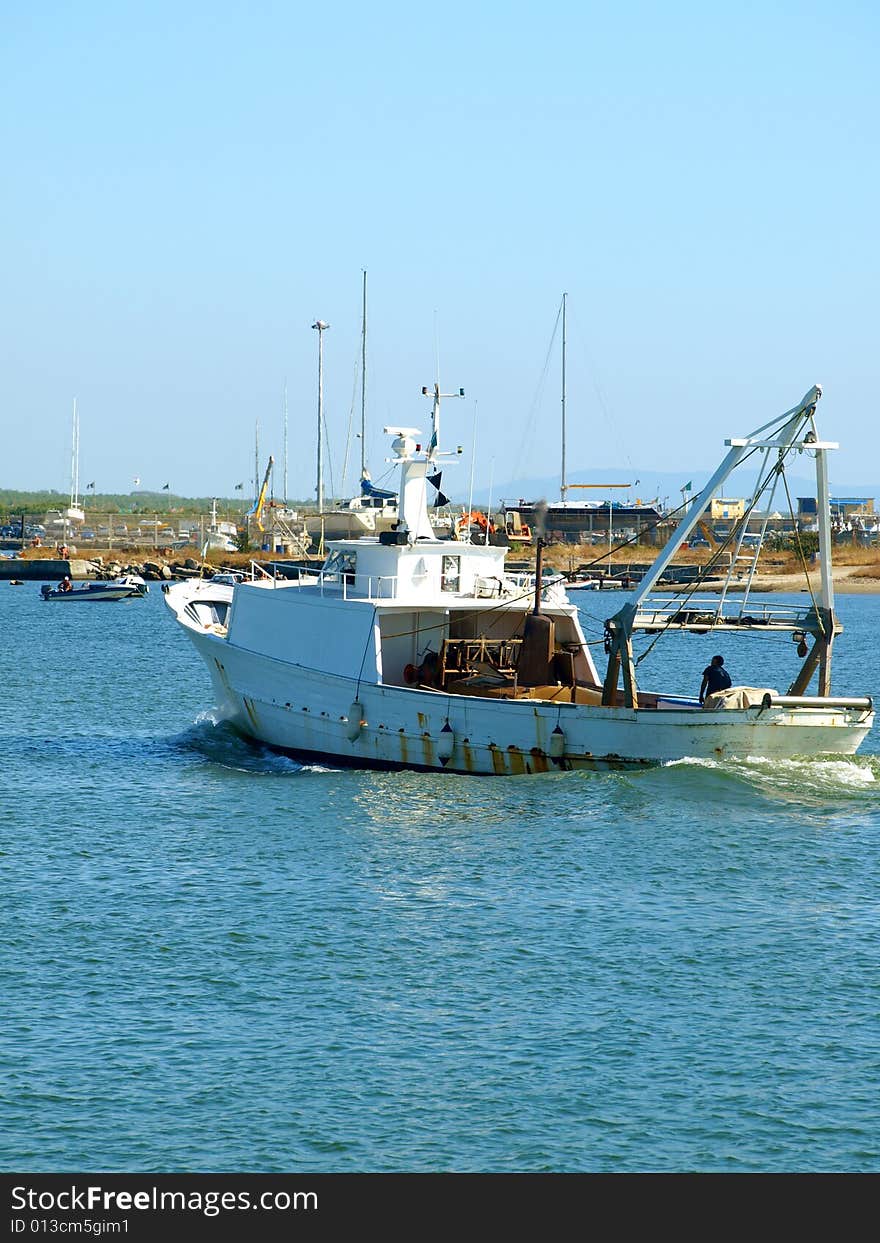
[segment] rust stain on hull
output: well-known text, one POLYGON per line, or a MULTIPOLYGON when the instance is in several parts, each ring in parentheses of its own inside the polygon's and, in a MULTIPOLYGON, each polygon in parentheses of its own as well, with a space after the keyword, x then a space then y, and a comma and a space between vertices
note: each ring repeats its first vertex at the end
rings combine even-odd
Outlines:
POLYGON ((504 759, 504 753, 493 743, 489 743, 489 750, 491 755, 494 773, 498 775, 504 775, 506 771, 504 759))
POLYGON ((548 759, 545 752, 540 747, 533 747, 530 752, 533 771, 539 773, 546 773, 548 770, 548 759))
POLYGON ((527 770, 525 758, 519 748, 515 744, 510 744, 507 749, 510 765, 510 772, 514 775, 524 775, 527 770))

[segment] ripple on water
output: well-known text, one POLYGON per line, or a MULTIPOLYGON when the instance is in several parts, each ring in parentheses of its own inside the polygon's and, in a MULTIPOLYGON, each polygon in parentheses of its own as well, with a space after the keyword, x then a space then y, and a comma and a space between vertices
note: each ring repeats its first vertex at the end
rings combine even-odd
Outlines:
MULTIPOLYGON (((876 998, 880 989, 877 919, 880 764, 877 732, 857 758, 692 761, 629 772, 559 773, 545 779, 477 779, 457 775, 327 770, 248 743, 213 712, 207 673, 154 595, 123 613, 52 610, 28 595, 0 592, 0 626, 23 641, 0 645, 0 718, 5 780, 0 789, 0 969, 8 982, 0 1056, 0 1164, 9 1169, 469 1170, 876 1170, 876 998)), ((844 620, 857 656, 840 666, 839 693, 870 693, 879 600, 852 600, 844 620)), ((692 681, 693 657, 671 677, 692 681)))

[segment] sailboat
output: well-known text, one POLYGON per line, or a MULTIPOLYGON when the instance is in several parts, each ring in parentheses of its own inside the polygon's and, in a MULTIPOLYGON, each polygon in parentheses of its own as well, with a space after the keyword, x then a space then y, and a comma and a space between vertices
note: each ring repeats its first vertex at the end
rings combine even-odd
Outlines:
POLYGON ((79 491, 79 419, 76 397, 73 401, 70 482, 70 499, 68 507, 63 510, 55 510, 46 515, 46 525, 50 529, 53 538, 60 538, 65 545, 69 542, 73 525, 82 525, 85 521, 85 513, 80 504, 79 491))
MULTIPOLYGON (((310 535, 320 544, 324 539, 357 538, 363 535, 376 535, 394 530, 399 518, 396 491, 374 485, 367 463, 366 438, 367 306, 367 272, 363 271, 362 298, 360 416, 360 480, 358 494, 326 510, 323 504, 322 475, 323 394, 322 344, 323 332, 330 325, 318 320, 313 326, 319 333, 318 443, 318 513, 306 516, 306 526, 310 535)), ((440 513, 434 508, 431 517, 432 529, 438 534, 452 536, 454 529, 454 519, 447 513, 440 513)))
POLYGON ((554 538, 570 542, 592 541, 599 532, 610 544, 616 530, 623 539, 631 537, 647 526, 653 527, 663 516, 654 505, 620 503, 607 500, 588 502, 568 499, 569 489, 594 488, 606 491, 631 487, 631 484, 572 484, 568 482, 566 456, 567 449, 566 438, 567 401, 566 380, 567 320, 568 293, 563 293, 559 316, 561 320, 561 444, 560 500, 548 502, 520 499, 516 502, 502 505, 508 534, 516 539, 523 525, 533 529, 543 516, 544 529, 554 538))
POLYGON ((79 490, 79 418, 76 398, 74 398, 73 407, 72 451, 71 472, 71 485, 70 504, 66 512, 65 516, 69 522, 83 523, 85 519, 84 510, 80 507, 79 490))

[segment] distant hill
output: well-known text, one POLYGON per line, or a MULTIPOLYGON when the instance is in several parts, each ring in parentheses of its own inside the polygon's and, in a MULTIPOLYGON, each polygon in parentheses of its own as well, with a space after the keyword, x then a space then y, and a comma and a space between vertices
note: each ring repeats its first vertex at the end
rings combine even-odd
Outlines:
MULTIPOLYGON (((242 511, 251 507, 251 497, 240 494, 234 497, 183 497, 169 491, 138 491, 125 494, 98 494, 90 492, 80 496, 80 504, 87 512, 100 513, 138 514, 179 512, 184 513, 203 513, 209 511, 215 498, 219 510, 242 511)), ((68 508, 70 495, 56 491, 26 491, 0 488, 0 512, 16 514, 24 510, 32 514, 68 508)), ((303 506, 304 502, 290 501, 291 506, 303 506)))

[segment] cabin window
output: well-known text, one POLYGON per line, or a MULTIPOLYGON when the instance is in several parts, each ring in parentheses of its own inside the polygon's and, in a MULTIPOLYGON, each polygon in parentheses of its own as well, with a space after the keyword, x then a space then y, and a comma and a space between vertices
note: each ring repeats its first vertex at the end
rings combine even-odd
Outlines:
POLYGON ((334 551, 326 560, 323 570, 325 576, 338 575, 340 582, 344 581, 350 584, 354 582, 356 570, 356 553, 334 551))
POLYGON ((458 556, 444 555, 442 559, 441 590, 444 591, 454 592, 459 590, 460 576, 460 561, 462 559, 458 556))

